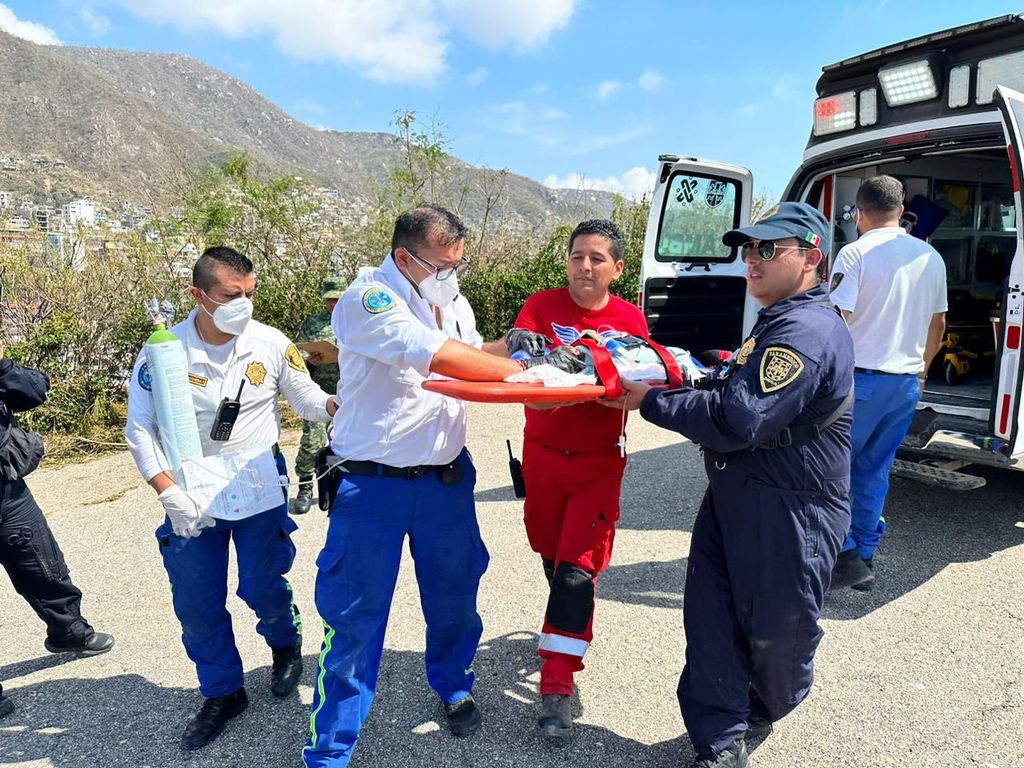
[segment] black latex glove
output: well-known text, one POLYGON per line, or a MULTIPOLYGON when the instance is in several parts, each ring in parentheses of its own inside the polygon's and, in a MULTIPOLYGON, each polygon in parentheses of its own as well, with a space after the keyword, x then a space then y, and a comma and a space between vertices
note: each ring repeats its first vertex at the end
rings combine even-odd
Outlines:
POLYGON ((512 328, 505 335, 505 343, 510 355, 522 350, 532 357, 544 356, 545 349, 553 344, 552 340, 544 335, 519 328, 512 328))
POLYGON ((545 364, 549 364, 568 373, 577 373, 583 370, 585 366, 585 362, 578 354, 574 348, 567 346, 558 346, 545 357, 534 358, 524 362, 525 368, 530 368, 545 364))

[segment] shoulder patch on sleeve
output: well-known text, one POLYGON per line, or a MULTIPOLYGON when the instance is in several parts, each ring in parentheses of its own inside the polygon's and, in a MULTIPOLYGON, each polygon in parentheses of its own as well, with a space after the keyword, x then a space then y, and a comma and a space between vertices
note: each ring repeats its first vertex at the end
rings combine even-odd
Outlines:
POLYGON ((148 362, 143 362, 139 369, 137 378, 140 386, 147 391, 152 391, 152 378, 148 366, 148 362))
POLYGON ((780 390, 795 381, 801 374, 805 367, 802 359, 796 353, 789 349, 781 347, 769 347, 765 352, 760 365, 760 383, 762 391, 767 394, 780 390))
POLYGON ((830 292, 834 291, 838 288, 844 277, 844 273, 833 273, 830 284, 830 292))
POLYGON ((293 369, 300 372, 307 372, 306 366, 301 354, 295 344, 291 342, 285 350, 284 355, 287 364, 293 369))
POLYGON ((395 300, 387 290, 379 287, 371 287, 364 292, 362 296, 362 304, 365 310, 372 314, 378 314, 390 310, 396 306, 395 300))

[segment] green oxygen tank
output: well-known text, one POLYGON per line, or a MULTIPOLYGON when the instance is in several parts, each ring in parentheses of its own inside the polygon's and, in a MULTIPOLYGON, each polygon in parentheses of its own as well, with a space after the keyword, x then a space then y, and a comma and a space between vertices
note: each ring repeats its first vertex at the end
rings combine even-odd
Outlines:
POLYGON ((186 486, 181 471, 181 459, 202 459, 203 453, 188 375, 188 362, 182 342, 166 327, 173 310, 167 302, 158 307, 154 298, 147 308, 155 327, 144 348, 152 389, 153 402, 163 450, 180 484, 186 486))

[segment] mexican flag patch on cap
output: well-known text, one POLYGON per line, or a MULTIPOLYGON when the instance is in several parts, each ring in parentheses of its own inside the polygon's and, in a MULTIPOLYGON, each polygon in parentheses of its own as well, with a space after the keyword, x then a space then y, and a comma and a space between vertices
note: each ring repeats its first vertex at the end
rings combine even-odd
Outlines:
POLYGON ((814 247, 819 247, 821 240, 820 236, 817 235, 812 232, 807 232, 804 238, 805 241, 809 243, 814 247))

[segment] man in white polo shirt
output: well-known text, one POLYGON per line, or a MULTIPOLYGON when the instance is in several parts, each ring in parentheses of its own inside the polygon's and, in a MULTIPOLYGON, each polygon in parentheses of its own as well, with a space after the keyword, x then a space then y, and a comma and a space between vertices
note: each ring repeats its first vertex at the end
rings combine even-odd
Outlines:
POLYGON ((851 499, 852 508, 851 528, 833 571, 832 589, 849 586, 865 592, 874 586, 873 556, 886 527, 882 515, 893 458, 913 419, 930 363, 940 347, 944 332, 947 306, 945 265, 940 255, 927 243, 906 233, 899 223, 903 210, 904 190, 900 180, 884 175, 867 179, 857 191, 855 212, 861 237, 838 252, 831 282, 831 298, 846 318, 854 342, 856 395, 852 431, 851 499))

